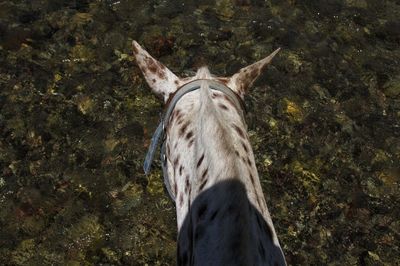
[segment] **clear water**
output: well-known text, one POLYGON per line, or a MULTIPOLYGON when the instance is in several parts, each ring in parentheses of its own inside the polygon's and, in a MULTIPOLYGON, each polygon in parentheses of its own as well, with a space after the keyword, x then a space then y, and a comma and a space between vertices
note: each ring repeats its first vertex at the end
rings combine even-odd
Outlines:
POLYGON ((134 38, 175 72, 186 76, 205 62, 216 75, 228 75, 268 54, 279 46, 283 49, 246 97, 249 130, 264 191, 288 263, 292 265, 400 265, 400 258, 400 65, 400 2, 375 0, 277 1, 242 0, 192 1, 80 1, 46 0, 18 1, 0 1, 0 265, 175 265, 175 210, 163 187, 161 173, 158 166, 148 178, 143 174, 142 163, 149 140, 162 110, 161 102, 151 94, 132 58, 131 43, 134 38))

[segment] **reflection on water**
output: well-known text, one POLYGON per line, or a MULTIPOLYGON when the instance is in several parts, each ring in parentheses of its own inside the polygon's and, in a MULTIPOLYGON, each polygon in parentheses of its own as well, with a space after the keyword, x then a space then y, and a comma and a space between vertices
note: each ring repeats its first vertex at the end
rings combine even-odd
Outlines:
POLYGON ((0 2, 0 167, 0 265, 170 265, 175 263, 176 239, 174 207, 164 190, 159 170, 145 177, 141 165, 150 136, 158 120, 162 105, 148 90, 131 56, 131 40, 136 39, 165 64, 178 73, 188 74, 204 63, 208 63, 212 72, 219 75, 232 74, 240 68, 269 54, 274 48, 282 47, 282 51, 246 98, 250 134, 264 190, 273 219, 289 264, 316 265, 400 265, 399 167, 400 163, 400 6, 398 1, 353 0, 305 1, 220 0, 216 1, 107 1, 21 0, 0 2))

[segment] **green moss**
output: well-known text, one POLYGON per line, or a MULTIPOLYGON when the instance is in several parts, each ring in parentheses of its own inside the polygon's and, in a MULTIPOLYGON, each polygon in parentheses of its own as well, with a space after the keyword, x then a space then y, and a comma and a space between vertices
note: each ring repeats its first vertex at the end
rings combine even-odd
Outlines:
POLYGON ((309 170, 305 169, 303 165, 298 161, 294 161, 293 163, 292 161, 291 167, 292 171, 301 178, 301 182, 302 182, 305 189, 311 192, 315 192, 320 182, 320 177, 315 173, 309 170))
POLYGON ((101 250, 106 257, 108 261, 110 261, 112 263, 119 263, 120 258, 119 257, 117 253, 111 249, 106 247, 107 248, 101 248, 101 250))
POLYGON ((29 235, 35 236, 36 235, 41 233, 45 228, 46 224, 45 220, 41 217, 37 216, 32 216, 24 219, 22 224, 20 226, 21 230, 25 233, 29 235))
POLYGON ((233 16, 235 12, 234 11, 233 6, 233 2, 230 0, 217 0, 216 3, 216 12, 218 16, 221 20, 230 20, 233 16))
POLYGON ((77 103, 78 110, 83 114, 87 114, 93 110, 94 104, 93 100, 90 98, 86 96, 84 96, 80 98, 77 103))
POLYGON ((396 77, 390 80, 384 84, 383 89, 384 94, 388 97, 396 98, 396 97, 400 96, 400 76, 396 76, 396 77))
POLYGON ((83 62, 87 61, 95 59, 94 58, 95 54, 93 50, 87 46, 80 44, 78 44, 71 48, 71 56, 73 61, 78 62, 83 62))
POLYGON ((15 117, 7 121, 7 127, 12 133, 12 137, 15 138, 19 138, 24 137, 26 131, 26 127, 25 122, 22 117, 15 117))
POLYGON ((352 135, 353 131, 354 122, 345 114, 341 112, 339 113, 337 113, 334 118, 337 123, 341 125, 343 131, 352 135))
POLYGON ((58 252, 53 252, 49 250, 47 246, 39 245, 36 251, 35 260, 34 260, 36 265, 40 264, 41 265, 48 265, 65 264, 64 259, 64 255, 66 254, 61 254, 58 252))
POLYGON ((114 198, 112 205, 114 211, 117 216, 125 215, 130 212, 132 212, 135 208, 139 207, 142 202, 143 198, 143 192, 142 188, 135 184, 128 182, 122 189, 118 191, 113 191, 109 193, 114 198))
POLYGON ((99 222, 97 216, 91 215, 84 215, 78 222, 74 224, 69 228, 68 228, 66 232, 66 236, 72 245, 73 245, 80 250, 84 252, 87 250, 95 250, 104 240, 104 231, 103 227, 99 222))
POLYGON ((286 98, 284 98, 283 101, 283 112, 286 114, 289 119, 295 122, 301 122, 304 118, 304 112, 302 108, 296 103, 286 98))
POLYGON ((367 8, 368 6, 367 1, 365 0, 346 0, 345 2, 348 6, 352 7, 361 8, 367 8))
POLYGON ((289 52, 287 52, 287 59, 289 62, 290 67, 290 71, 291 71, 296 74, 299 73, 303 64, 301 58, 296 54, 289 52))
POLYGON ((253 147, 253 150, 258 150, 263 143, 263 138, 255 131, 249 130, 248 132, 248 136, 253 147))
POLYGON ((18 265, 28 265, 30 260, 33 258, 36 252, 36 247, 35 240, 33 239, 27 239, 22 241, 21 241, 15 250, 11 253, 11 257, 10 259, 13 264, 18 265))
POLYGON ((161 177, 159 172, 158 174, 155 170, 154 172, 150 174, 147 176, 148 184, 146 189, 149 194, 154 196, 159 195, 163 195, 164 193, 164 185, 162 177, 161 177))
POLYGON ((137 110, 138 109, 148 109, 157 107, 160 105, 160 101, 153 95, 152 95, 148 93, 146 95, 142 94, 143 95, 138 95, 133 99, 127 99, 127 105, 129 109, 137 110))

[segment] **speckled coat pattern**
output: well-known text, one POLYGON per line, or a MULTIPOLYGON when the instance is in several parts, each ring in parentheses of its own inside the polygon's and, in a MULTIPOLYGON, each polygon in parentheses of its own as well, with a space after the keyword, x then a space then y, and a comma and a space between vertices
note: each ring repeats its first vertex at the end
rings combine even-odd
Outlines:
POLYGON ((247 132, 247 127, 241 116, 237 106, 224 93, 210 89, 209 80, 214 80, 223 83, 236 93, 242 99, 248 89, 279 50, 275 51, 269 56, 247 67, 243 68, 231 77, 213 77, 207 67, 200 68, 194 77, 182 79, 178 77, 162 64, 149 55, 138 43, 134 41, 133 48, 137 62, 153 92, 159 95, 167 102, 171 95, 182 86, 194 80, 202 80, 200 89, 184 95, 176 105, 166 127, 166 161, 169 181, 176 204, 178 235, 178 265, 286 265, 285 261, 266 203, 260 183, 252 149, 247 132))

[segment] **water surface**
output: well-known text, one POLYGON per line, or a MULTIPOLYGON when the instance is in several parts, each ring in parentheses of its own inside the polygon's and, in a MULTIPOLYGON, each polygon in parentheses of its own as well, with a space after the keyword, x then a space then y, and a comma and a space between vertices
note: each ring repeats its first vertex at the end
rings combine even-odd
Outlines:
POLYGON ((264 57, 278 47, 283 49, 246 97, 249 131, 266 199, 288 262, 292 265, 400 265, 400 259, 400 45, 400 2, 375 0, 277 1, 244 0, 190 1, 115 1, 18 0, 0 2, 0 265, 175 265, 176 226, 174 206, 164 190, 159 166, 147 178, 142 172, 142 163, 150 137, 157 124, 163 104, 149 91, 132 57, 131 42, 135 39, 175 72, 183 76, 189 75, 205 62, 216 75, 231 75, 240 68, 264 57))

